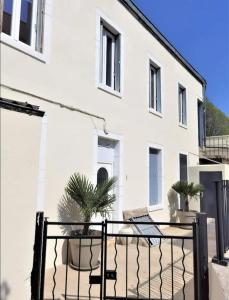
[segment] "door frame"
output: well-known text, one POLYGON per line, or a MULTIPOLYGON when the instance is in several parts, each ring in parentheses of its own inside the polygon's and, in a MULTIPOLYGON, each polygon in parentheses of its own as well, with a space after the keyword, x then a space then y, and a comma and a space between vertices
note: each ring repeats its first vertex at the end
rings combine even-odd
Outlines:
POLYGON ((97 169, 98 159, 97 161, 98 155, 98 140, 100 137, 103 138, 117 142, 117 145, 115 151, 115 157, 117 158, 118 162, 118 169, 116 175, 115 173, 112 175, 117 177, 116 191, 115 192, 117 199, 116 198, 117 204, 117 216, 116 214, 117 219, 122 220, 123 216, 122 217, 123 205, 123 136, 117 134, 111 133, 105 134, 104 131, 100 130, 95 130, 94 133, 94 149, 93 168, 92 181, 95 185, 97 181, 97 169))

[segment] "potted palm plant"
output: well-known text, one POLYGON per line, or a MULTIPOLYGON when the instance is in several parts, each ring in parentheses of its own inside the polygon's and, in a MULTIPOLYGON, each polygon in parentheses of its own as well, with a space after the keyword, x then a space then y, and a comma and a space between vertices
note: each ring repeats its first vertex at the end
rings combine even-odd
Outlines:
POLYGON ((173 183, 172 189, 176 191, 181 197, 181 201, 184 201, 184 209, 181 209, 177 210, 177 215, 181 223, 192 223, 195 219, 196 215, 196 211, 192 210, 190 210, 189 206, 191 198, 192 199, 197 199, 203 191, 204 189, 202 185, 200 184, 194 184, 193 182, 189 183, 185 181, 179 181, 174 184, 173 183))
POLYGON ((71 264, 75 269, 86 270, 98 267, 99 265, 98 259, 101 248, 101 239, 93 239, 92 236, 100 236, 101 232, 97 230, 90 228, 90 224, 92 217, 99 214, 104 218, 109 217, 109 213, 111 212, 113 203, 115 202, 115 195, 113 192, 116 179, 113 177, 97 185, 93 185, 85 176, 75 172, 70 178, 65 189, 65 193, 62 198, 58 206, 59 217, 63 220, 63 216, 66 212, 69 220, 69 216, 73 210, 77 207, 75 216, 78 218, 70 221, 80 222, 82 221, 86 223, 80 228, 72 230, 72 228, 67 230, 69 234, 76 237, 76 239, 70 239, 71 256, 72 260, 71 264), (90 237, 87 239, 80 239, 81 235, 90 237), (80 266, 79 263, 79 255, 80 257, 80 266))

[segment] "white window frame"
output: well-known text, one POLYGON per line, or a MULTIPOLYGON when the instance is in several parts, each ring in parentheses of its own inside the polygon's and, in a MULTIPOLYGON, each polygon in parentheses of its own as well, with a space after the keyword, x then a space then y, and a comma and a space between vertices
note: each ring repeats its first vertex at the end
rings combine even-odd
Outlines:
POLYGON ((162 210, 164 209, 164 148, 162 145, 156 144, 148 144, 147 147, 147 167, 148 173, 147 171, 148 191, 148 196, 147 198, 149 211, 153 211, 162 210), (150 183, 149 179, 150 173, 150 164, 149 153, 150 149, 155 149, 161 151, 161 198, 158 204, 156 205, 151 205, 150 202, 150 183))
POLYGON ((14 0, 13 7, 12 19, 11 30, 11 34, 9 35, 1 31, 0 37, 1 43, 7 45, 20 51, 45 63, 48 59, 48 51, 50 42, 51 30, 52 0, 45 0, 43 27, 43 45, 42 52, 40 52, 35 49, 36 39, 36 21, 38 2, 40 0, 34 0, 32 16, 31 33, 31 45, 24 43, 19 40, 20 17, 21 7, 21 0, 14 0))
MULTIPOLYGON (((12 18, 11 29, 11 33, 9 36, 13 37, 11 38, 21 43, 26 44, 19 40, 20 25, 21 5, 22 0, 14 0, 13 3, 12 18)), ((31 44, 29 45, 25 44, 28 46, 34 49, 35 49, 36 33, 36 20, 37 12, 38 0, 33 0, 32 14, 31 29, 31 44)))
POLYGON ((110 19, 102 12, 98 9, 96 12, 96 80, 95 80, 97 88, 115 96, 119 97, 117 98, 122 98, 124 89, 123 87, 124 77, 124 67, 123 69, 124 61, 124 36, 123 31, 119 28, 120 27, 116 24, 110 19), (102 43, 102 37, 103 39, 101 24, 104 24, 105 29, 107 28, 108 32, 111 31, 115 35, 119 35, 120 43, 120 82, 119 81, 120 86, 120 90, 118 91, 106 85, 106 79, 105 81, 104 71, 102 77, 101 68, 105 66, 105 61, 101 59, 102 51, 101 47, 102 43))
POLYGON ((164 89, 165 91, 164 82, 164 70, 161 63, 150 53, 148 53, 147 66, 147 77, 148 75, 147 82, 147 98, 146 96, 147 102, 146 101, 147 107, 148 112, 158 117, 163 118, 164 116, 164 89), (151 98, 150 91, 150 83, 151 85, 150 78, 151 80, 150 67, 151 65, 160 70, 160 96, 161 112, 158 111, 150 106, 150 96, 151 98))
POLYGON ((151 61, 150 60, 149 69, 149 109, 159 114, 161 114, 162 110, 161 106, 161 68, 156 65, 151 61), (151 88, 152 72, 152 71, 153 70, 154 92, 154 96, 152 100, 151 88), (158 99, 159 101, 160 99, 160 111, 158 108, 158 99), (159 89, 160 96, 157 95, 158 93, 158 89, 159 89), (158 81, 159 81, 160 87, 158 87, 158 81), (159 79, 158 78, 159 75, 159 79), (157 98, 159 97, 159 99, 157 98))
POLYGON ((103 48, 101 52, 101 71, 100 69, 101 75, 101 81, 102 85, 104 85, 113 90, 115 90, 114 87, 114 75, 115 51, 115 36, 110 32, 101 24, 102 39, 101 43, 103 43, 101 45, 103 48), (111 64, 111 87, 106 84, 106 73, 107 61, 107 57, 106 55, 102 55, 102 53, 105 53, 107 49, 107 37, 108 37, 112 40, 111 59, 112 63, 111 64))
POLYGON ((182 127, 187 129, 187 95, 187 91, 185 87, 179 83, 178 86, 178 107, 179 125, 182 127), (184 106, 185 108, 185 120, 186 122, 183 122, 183 116, 184 106), (184 100, 185 102, 185 107, 184 104, 184 100), (182 93, 180 92, 181 90, 182 92, 182 93))

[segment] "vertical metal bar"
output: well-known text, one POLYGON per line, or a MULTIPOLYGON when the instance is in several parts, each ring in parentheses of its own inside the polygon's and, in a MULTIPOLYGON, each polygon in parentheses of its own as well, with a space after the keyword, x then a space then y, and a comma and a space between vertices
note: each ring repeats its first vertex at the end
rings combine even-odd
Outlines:
POLYGON ((36 215, 35 230, 35 234, 33 250, 34 251, 33 260, 33 265, 31 275, 31 299, 34 300, 40 299, 40 291, 41 277, 42 257, 42 243, 44 224, 44 213, 42 212, 37 212, 36 215))
POLYGON ((161 237, 160 239, 159 246, 160 256, 159 260, 160 268, 160 274, 159 272, 160 280, 160 299, 162 299, 162 283, 163 285, 162 278, 162 270, 163 270, 161 261, 162 259, 161 243, 161 237))
POLYGON ((182 291, 183 295, 183 299, 185 300, 185 286, 186 288, 185 274, 186 270, 184 262, 185 258, 184 245, 184 239, 182 239, 182 255, 183 253, 182 261, 183 271, 182 275, 183 281, 183 287, 182 291))
POLYGON ((208 245, 207 224, 207 214, 205 213, 199 213, 197 214, 198 226, 198 253, 199 281, 199 295, 201 300, 208 300, 209 298, 209 291, 208 270, 208 245))
MULTIPOLYGON (((195 222, 196 223, 192 223, 193 229, 193 261, 194 279, 194 300, 201 300, 199 297, 199 283, 198 279, 199 275, 198 268, 198 237, 197 233, 198 229, 198 223, 195 222)), ((197 221, 198 222, 198 218, 197 221)))
POLYGON ((148 296, 150 300, 151 298, 151 252, 150 249, 151 251, 150 237, 148 240, 148 250, 149 260, 149 264, 148 268, 149 266, 148 272, 149 270, 149 294, 148 296))
POLYGON ((139 237, 137 237, 137 253, 138 251, 137 256, 137 286, 136 290, 137 294, 137 298, 139 298, 139 282, 140 284, 139 273, 140 268, 139 261, 140 252, 139 249, 139 237))
MULTIPOLYGON (((115 265, 115 272, 117 272, 117 237, 115 237, 115 255, 114 259, 115 265)), ((117 275, 115 280, 114 287, 114 296, 116 299, 117 290, 116 292, 117 279, 117 275)))
POLYGON ((222 200, 223 202, 222 195, 223 195, 222 191, 223 187, 223 182, 221 181, 217 181, 219 182, 215 182, 216 186, 216 212, 217 212, 215 220, 216 234, 216 241, 217 253, 216 257, 219 261, 223 261, 224 257, 224 241, 223 222, 223 213, 222 200))
POLYGON ((105 230, 105 234, 104 238, 105 242, 104 245, 105 243, 104 254, 104 268, 103 273, 104 281, 103 286, 104 284, 104 292, 103 296, 105 300, 106 298, 106 278, 107 262, 107 220, 105 220, 105 225, 104 223, 105 230))
POLYGON ((128 237, 126 237, 126 298, 128 298, 128 237))
POLYGON ((171 279, 172 295, 172 300, 174 300, 174 277, 173 262, 173 238, 171 238, 171 279))
POLYGON ((55 300, 55 294, 56 282, 55 278, 57 269, 56 267, 57 253, 56 246, 57 248, 57 239, 55 239, 54 251, 55 251, 54 266, 53 281, 53 285, 52 294, 53 300, 55 300))
POLYGON ((44 226, 43 236, 42 247, 42 260, 41 277, 40 294, 40 300, 43 300, 44 298, 44 292, 45 274, 46 256, 47 237, 47 231, 48 223, 46 218, 45 217, 44 226))
POLYGON ((79 262, 78 266, 79 264, 78 275, 78 284, 77 291, 78 295, 77 293, 78 300, 80 299, 80 293, 79 295, 80 291, 80 274, 81 270, 80 272, 81 264, 81 237, 79 240, 79 262))
POLYGON ((104 274, 104 267, 103 269, 104 263, 104 229, 105 225, 103 221, 102 220, 101 228, 102 226, 101 239, 101 268, 100 273, 101 277, 100 294, 100 300, 102 300, 103 294, 103 281, 105 281, 104 274))
POLYGON ((68 275, 68 271, 69 255, 69 239, 67 239, 67 248, 66 252, 67 250, 66 265, 65 280, 65 300, 67 300, 67 291, 68 275))
MULTIPOLYGON (((92 273, 92 259, 93 255, 92 248, 92 237, 90 240, 90 258, 89 262, 90 268, 89 278, 91 277, 92 273)), ((92 285, 90 282, 89 287, 88 293, 89 297, 89 300, 91 300, 91 289, 92 285)))
POLYGON ((226 238, 225 236, 226 240, 226 247, 225 251, 228 251, 229 249, 229 182, 227 179, 225 182, 225 209, 226 225, 226 238))

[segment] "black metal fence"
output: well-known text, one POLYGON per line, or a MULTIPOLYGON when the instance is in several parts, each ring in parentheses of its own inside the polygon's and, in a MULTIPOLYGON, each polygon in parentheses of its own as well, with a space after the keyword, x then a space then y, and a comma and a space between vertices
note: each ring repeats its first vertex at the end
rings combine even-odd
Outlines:
MULTIPOLYGON (((34 250, 34 262, 31 280, 31 288, 32 300, 55 299, 98 299, 102 300, 109 299, 173 299, 208 300, 208 261, 207 228, 206 214, 199 214, 195 223, 189 224, 191 234, 185 235, 166 235, 140 234, 134 231, 122 231, 122 233, 115 233, 120 226, 131 226, 136 222, 108 221, 97 223, 91 223, 90 227, 99 229, 100 233, 95 236, 91 231, 88 235, 69 235, 55 234, 62 226, 82 226, 86 223, 64 223, 43 221, 43 224, 36 222, 36 230, 34 250), (95 261, 93 246, 98 240, 99 254, 99 262, 95 261), (71 241, 77 241, 79 248, 74 262, 74 255, 71 241), (89 251, 86 269, 81 263, 85 256, 86 251, 89 251), (150 242, 152 238, 157 239, 157 245, 152 247, 150 242)), ((147 226, 153 224, 157 226, 177 226, 177 223, 155 222, 137 222, 142 225, 147 226)), ((39 220, 44 220, 41 212, 39 220)), ((186 224, 178 224, 185 226, 186 224)))
POLYGON ((216 247, 217 253, 215 257, 214 257, 212 261, 219 264, 224 265, 229 265, 229 259, 225 258, 224 255, 229 249, 229 181, 227 180, 223 180, 215 183, 216 185, 216 216, 215 220, 216 238, 216 247))

